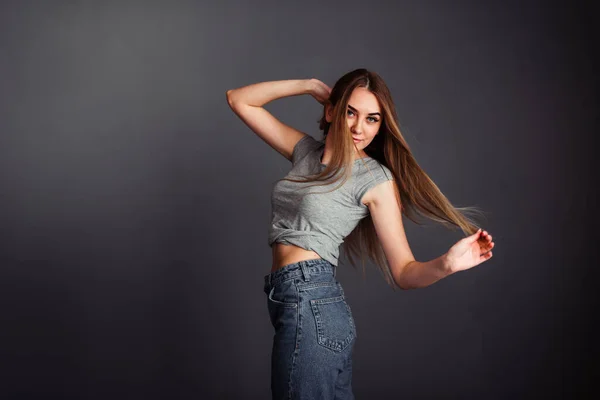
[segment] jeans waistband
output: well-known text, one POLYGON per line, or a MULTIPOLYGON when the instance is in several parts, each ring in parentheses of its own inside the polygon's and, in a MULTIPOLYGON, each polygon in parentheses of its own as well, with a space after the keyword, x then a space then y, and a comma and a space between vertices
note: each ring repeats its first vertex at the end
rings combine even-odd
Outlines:
POLYGON ((264 281, 266 285, 275 285, 280 282, 298 277, 303 277, 305 281, 310 281, 311 274, 312 275, 324 273, 329 273, 335 276, 336 274, 336 266, 324 259, 321 258, 315 259, 304 260, 283 266, 279 269, 264 276, 264 281))

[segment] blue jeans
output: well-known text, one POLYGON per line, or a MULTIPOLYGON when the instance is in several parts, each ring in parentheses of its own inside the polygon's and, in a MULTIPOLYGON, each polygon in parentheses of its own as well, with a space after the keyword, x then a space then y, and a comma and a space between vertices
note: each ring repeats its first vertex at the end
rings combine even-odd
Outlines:
POLYGON ((275 330, 271 358, 271 390, 273 399, 293 399, 330 400, 354 399, 351 386, 352 370, 352 352, 357 335, 354 320, 349 306, 346 301, 342 286, 335 278, 335 266, 323 259, 309 259, 286 265, 264 277, 264 291, 267 296, 267 303, 270 320, 275 330))

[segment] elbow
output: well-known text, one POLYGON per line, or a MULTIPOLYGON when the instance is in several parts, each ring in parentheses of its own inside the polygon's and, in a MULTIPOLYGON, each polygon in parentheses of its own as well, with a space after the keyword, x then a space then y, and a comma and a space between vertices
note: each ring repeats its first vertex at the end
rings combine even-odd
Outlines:
POLYGON ((226 96, 228 104, 232 110, 235 110, 235 107, 238 103, 239 105, 238 99, 236 99, 237 95, 236 94, 236 89, 231 89, 226 91, 226 96))
POLYGON ((396 269, 394 276, 394 281, 398 288, 402 289, 403 290, 408 290, 415 289, 415 287, 411 286, 406 280, 403 276, 403 272, 404 272, 406 268, 413 260, 404 265, 403 267, 396 269))
POLYGON ((397 287, 402 290, 407 290, 411 289, 402 278, 401 273, 398 273, 393 276, 394 278, 394 282, 397 287))
POLYGON ((407 285, 406 284, 406 283, 401 280, 397 279, 398 280, 395 280, 397 287, 402 290, 408 290, 413 289, 413 288, 407 285))
POLYGON ((226 91, 226 98, 229 105, 231 108, 233 105, 233 93, 234 89, 230 89, 226 91))

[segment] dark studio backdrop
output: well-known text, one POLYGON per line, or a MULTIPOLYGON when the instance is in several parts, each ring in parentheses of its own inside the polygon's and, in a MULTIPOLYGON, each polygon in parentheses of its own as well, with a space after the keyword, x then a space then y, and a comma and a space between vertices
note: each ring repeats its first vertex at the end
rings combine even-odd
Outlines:
MULTIPOLYGON (((392 292, 372 264, 364 277, 343 259, 338 272, 357 324, 353 386, 358 399, 462 399, 591 398, 598 395, 598 332, 591 328, 599 318, 594 295, 596 186, 592 137, 598 130, 598 78, 592 9, 578 3, 529 1, 277 2, 7 1, 0 3, 0 359, 0 398, 125 399, 268 399, 272 334, 262 284, 272 262, 267 240, 271 187, 292 165, 249 130, 227 106, 225 91, 259 81, 316 77, 331 86, 343 74, 360 66, 379 72, 392 91, 403 133, 420 164, 455 206, 478 206, 487 214, 479 223, 494 236, 493 259, 420 290, 392 292)), ((406 234, 417 260, 426 261, 445 253, 463 235, 425 220, 422 228, 405 219, 406 234)), ((271 102, 265 107, 281 120, 320 139, 317 121, 323 108, 308 95, 271 102)))

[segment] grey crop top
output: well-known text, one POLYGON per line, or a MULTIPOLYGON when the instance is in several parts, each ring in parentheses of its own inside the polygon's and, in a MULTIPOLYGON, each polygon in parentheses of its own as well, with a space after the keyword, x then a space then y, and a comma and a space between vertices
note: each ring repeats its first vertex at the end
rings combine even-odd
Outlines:
MULTIPOLYGON (((322 258, 338 266, 339 247, 358 224, 360 220, 369 214, 369 208, 360 201, 367 191, 378 184, 393 179, 393 174, 387 167, 370 157, 354 160, 352 175, 341 187, 328 193, 321 193, 339 185, 341 181, 322 186, 306 187, 311 183, 301 183, 286 181, 278 181, 274 184, 271 197, 271 222, 268 238, 269 247, 276 242, 293 245, 316 252, 322 258), (306 193, 316 193, 307 196, 306 193), (369 171, 363 163, 367 164, 369 171)), ((291 178, 313 174, 326 168, 321 162, 325 146, 324 141, 317 141, 310 135, 306 135, 297 142, 292 152, 292 168, 286 176, 291 178)))

